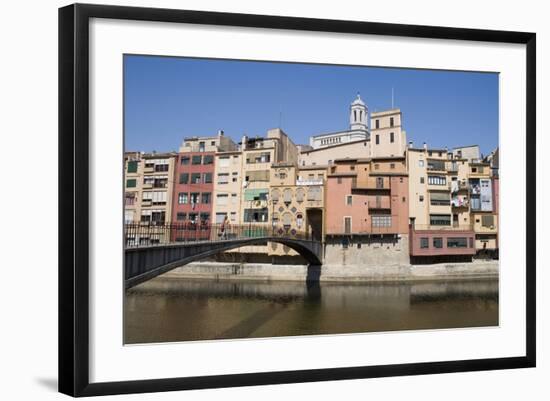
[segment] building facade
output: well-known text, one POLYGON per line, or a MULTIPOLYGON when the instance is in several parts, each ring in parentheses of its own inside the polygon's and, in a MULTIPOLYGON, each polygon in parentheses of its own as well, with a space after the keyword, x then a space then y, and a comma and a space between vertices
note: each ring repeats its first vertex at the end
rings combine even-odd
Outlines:
MULTIPOLYGON (((125 153, 125 224, 146 227, 148 231, 127 235, 128 243, 141 244, 214 238, 213 225, 228 224, 250 229, 250 235, 276 235, 312 238, 324 243, 324 263, 338 265, 365 265, 379 266, 471 260, 475 256, 498 256, 499 197, 498 148, 484 159, 476 145, 447 149, 416 148, 407 140, 400 108, 370 113, 359 95, 350 106, 350 130, 311 137, 310 145, 296 145, 282 129, 271 129, 262 137, 243 136, 238 145, 221 131, 215 136, 185 138, 178 153, 150 154, 131 152, 125 153), (176 225, 163 232, 160 227, 168 223, 176 225)), ((292 250, 274 242, 228 250, 224 255, 239 255, 239 260, 260 261, 289 261, 300 257, 292 250)))
POLYGON ((210 234, 208 227, 214 220, 213 210, 214 192, 214 184, 216 153, 221 150, 235 150, 237 145, 220 131, 217 136, 205 137, 197 137, 185 138, 176 157, 175 182, 174 184, 172 222, 183 225, 185 229, 173 231, 173 240, 178 241, 187 240, 189 236, 200 238, 208 238, 210 234), (200 233, 192 231, 196 228, 200 233))
POLYGON ((132 245, 139 244, 143 245, 159 243, 169 240, 170 234, 163 226, 168 222, 172 221, 172 200, 175 166, 177 155, 173 153, 153 153, 145 154, 134 152, 127 152, 125 156, 125 197, 124 220, 127 225, 134 225, 134 230, 126 235, 126 242, 132 245))

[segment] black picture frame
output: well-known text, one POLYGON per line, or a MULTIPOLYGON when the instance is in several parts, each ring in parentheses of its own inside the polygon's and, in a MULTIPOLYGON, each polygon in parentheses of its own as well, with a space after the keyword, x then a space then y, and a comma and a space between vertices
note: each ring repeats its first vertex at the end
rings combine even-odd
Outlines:
POLYGON ((535 289, 536 273, 536 152, 536 34, 532 33, 380 23, 179 10, 79 4, 59 8, 59 286, 59 391, 72 396, 84 396, 165 391, 351 379, 534 367, 536 363, 536 342, 535 289), (89 91, 88 67, 89 55, 89 20, 94 17, 99 18, 246 27, 426 38, 524 44, 526 48, 526 132, 527 136, 526 195, 526 352, 524 356, 515 357, 387 365, 222 375, 95 383, 89 382, 89 268, 88 264, 89 250, 89 131, 88 101, 89 91))

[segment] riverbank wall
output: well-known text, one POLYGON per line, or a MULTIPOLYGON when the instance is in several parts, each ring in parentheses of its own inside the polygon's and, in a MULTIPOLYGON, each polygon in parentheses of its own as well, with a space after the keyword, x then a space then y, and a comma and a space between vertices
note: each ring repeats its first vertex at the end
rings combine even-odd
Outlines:
POLYGON ((498 278, 499 268, 498 260, 490 261, 474 261, 470 263, 445 263, 429 265, 405 265, 383 266, 378 267, 326 265, 318 266, 296 265, 284 265, 240 263, 199 262, 193 263, 176 268, 161 276, 165 278, 184 279, 248 280, 261 281, 312 281, 335 282, 374 282, 443 280, 494 279, 498 278))

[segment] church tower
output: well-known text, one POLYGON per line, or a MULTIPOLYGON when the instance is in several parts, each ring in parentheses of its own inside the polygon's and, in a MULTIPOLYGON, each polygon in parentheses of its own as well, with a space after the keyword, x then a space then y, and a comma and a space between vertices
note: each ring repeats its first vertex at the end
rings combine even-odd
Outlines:
POLYGON ((356 99, 351 103, 350 110, 350 130, 361 130, 368 131, 367 121, 367 114, 368 110, 366 105, 362 100, 358 92, 356 99))

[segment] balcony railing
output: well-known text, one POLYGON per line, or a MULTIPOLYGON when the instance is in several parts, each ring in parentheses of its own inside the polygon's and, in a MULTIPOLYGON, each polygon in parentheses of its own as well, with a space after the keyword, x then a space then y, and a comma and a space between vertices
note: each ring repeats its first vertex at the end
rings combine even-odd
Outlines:
POLYGON ((413 231, 473 231, 473 224, 463 224, 453 223, 450 225, 440 225, 420 224, 416 224, 412 227, 413 231))

